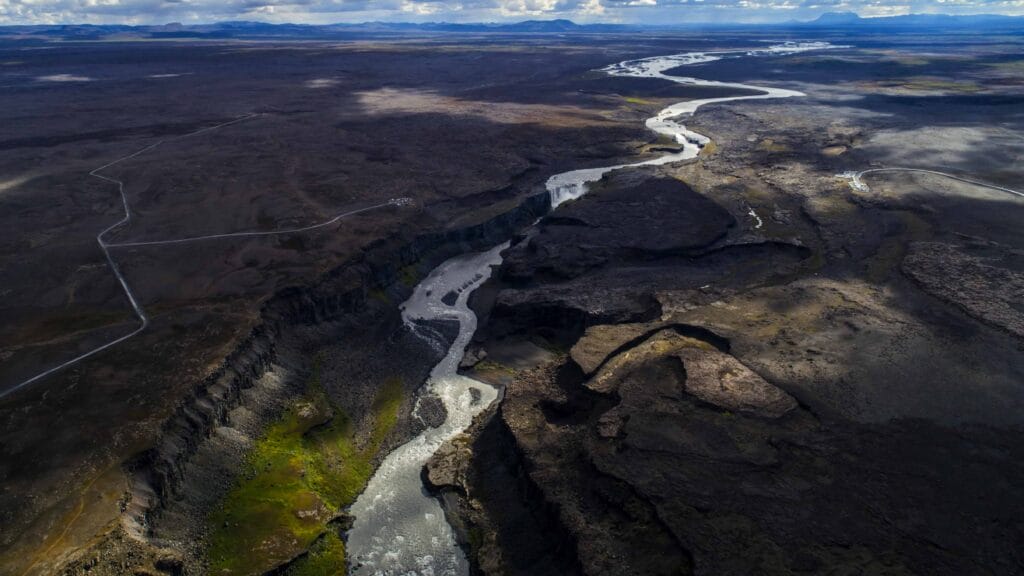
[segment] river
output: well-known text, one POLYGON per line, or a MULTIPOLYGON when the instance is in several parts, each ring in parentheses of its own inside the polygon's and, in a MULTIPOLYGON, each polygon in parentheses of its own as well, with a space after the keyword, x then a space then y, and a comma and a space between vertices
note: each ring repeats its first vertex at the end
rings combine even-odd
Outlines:
MULTIPOLYGON (((423 333, 418 322, 425 320, 446 320, 458 322, 459 333, 441 361, 433 369, 423 389, 442 398, 448 417, 440 427, 428 429, 387 456, 349 512, 356 518, 347 538, 351 574, 358 576, 465 576, 469 570, 467 558, 457 543, 438 501, 426 492, 420 474, 427 460, 443 443, 467 429, 474 417, 498 398, 498 389, 458 374, 458 367, 478 321, 466 303, 471 292, 484 282, 501 262, 501 252, 508 246, 506 242, 487 251, 460 255, 441 264, 415 288, 413 295, 402 305, 403 321, 413 330, 423 333), (454 292, 458 298, 444 298, 454 292)), ((656 78, 683 84, 757 90, 760 94, 686 101, 669 106, 645 122, 648 129, 673 139, 679 146, 678 150, 642 162, 570 171, 552 176, 546 183, 553 207, 586 194, 587 185, 613 170, 649 165, 660 165, 696 157, 709 138, 687 129, 679 120, 694 113, 701 105, 749 99, 779 98, 803 95, 797 91, 665 75, 672 68, 733 57, 787 54, 829 48, 828 43, 785 43, 760 49, 690 53, 633 60, 615 64, 604 69, 609 75, 656 78)))
POLYGON ((457 374, 465 349, 476 329, 477 318, 467 305, 469 294, 490 276, 491 270, 501 262, 500 252, 507 248, 507 242, 485 252, 460 255, 441 264, 425 279, 417 285, 412 295, 402 306, 403 321, 412 329, 419 332, 418 320, 444 320, 458 322, 458 335, 441 361, 433 368, 424 389, 441 397, 448 416, 440 427, 428 429, 388 455, 350 510, 356 520, 348 536, 351 573, 357 575, 395 575, 420 574, 424 576, 463 575, 468 573, 468 564, 464 554, 457 544, 438 501, 426 494, 421 478, 421 470, 428 459, 443 443, 466 429, 474 417, 497 398, 498 392, 494 387, 457 374), (454 292, 457 296, 454 301, 445 297, 454 292))

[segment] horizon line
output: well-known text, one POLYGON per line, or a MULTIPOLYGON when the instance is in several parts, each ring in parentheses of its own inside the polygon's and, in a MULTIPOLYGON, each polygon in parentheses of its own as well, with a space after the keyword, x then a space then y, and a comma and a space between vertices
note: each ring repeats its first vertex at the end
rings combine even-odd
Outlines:
POLYGON ((562 22, 581 28, 597 26, 613 26, 627 28, 672 28, 710 26, 728 27, 747 26, 773 26, 816 23, 824 17, 839 15, 855 20, 887 20, 919 16, 933 17, 966 18, 988 17, 1006 19, 1024 19, 1024 15, 983 12, 964 14, 954 14, 938 12, 916 12, 894 15, 861 15, 854 11, 825 12, 813 18, 805 20, 794 19, 774 21, 723 22, 719 20, 696 21, 662 24, 636 22, 590 21, 580 23, 568 18, 530 18, 519 20, 493 21, 458 21, 438 20, 432 21, 390 20, 341 21, 326 23, 308 23, 285 21, 278 22, 255 19, 230 19, 190 22, 172 21, 160 23, 86 22, 21 23, 1 23, 0 28, 64 26, 118 26, 134 28, 180 26, 192 27, 234 24, 255 24, 271 26, 299 26, 313 28, 325 28, 335 26, 396 25, 426 26, 435 25, 460 26, 486 26, 505 27, 531 23, 546 24, 562 22))

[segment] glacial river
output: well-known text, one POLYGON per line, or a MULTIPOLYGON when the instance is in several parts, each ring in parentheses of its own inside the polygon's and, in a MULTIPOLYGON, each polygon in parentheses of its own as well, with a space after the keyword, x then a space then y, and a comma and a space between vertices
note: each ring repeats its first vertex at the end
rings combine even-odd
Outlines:
MULTIPOLYGON (((458 374, 457 369, 478 322, 475 315, 467 306, 467 298, 501 262, 500 253, 508 246, 507 242, 484 252, 460 255, 440 265, 416 287, 413 294, 402 306, 403 319, 409 328, 422 333, 418 320, 457 320, 460 332, 439 364, 433 368, 424 389, 442 398, 448 417, 441 426, 427 430, 389 454, 349 511, 356 517, 347 542, 351 573, 358 576, 464 576, 470 571, 465 554, 457 544, 438 501, 425 492, 420 472, 431 455, 445 442, 468 428, 473 418, 498 398, 498 391, 491 386, 458 374), (443 298, 453 292, 458 295, 453 304, 444 303, 443 298)), ((705 104, 742 100, 801 96, 797 91, 664 75, 671 68, 733 57, 789 54, 832 47, 826 43, 786 43, 755 50, 699 52, 626 61, 603 69, 613 76, 657 78, 683 84, 757 90, 761 94, 687 101, 673 104, 645 122, 648 129, 673 139, 680 147, 677 151, 637 163, 570 171, 552 176, 546 183, 553 207, 586 194, 588 183, 594 182, 610 171, 638 166, 667 164, 696 157, 709 138, 687 129, 680 120, 705 104)))
POLYGON ((474 417, 496 399, 498 391, 493 387, 461 375, 457 371, 466 347, 475 331, 478 320, 467 304, 469 294, 490 276, 492 269, 502 261, 499 253, 509 246, 506 242, 485 252, 460 255, 440 265, 416 287, 413 294, 402 306, 403 320, 410 329, 422 333, 416 322, 422 320, 445 320, 459 322, 459 332, 443 359, 433 368, 424 389, 441 397, 448 417, 440 427, 428 429, 387 456, 351 509, 356 521, 348 535, 348 548, 352 575, 401 575, 420 574, 424 576, 463 575, 468 573, 468 564, 464 554, 457 544, 438 501, 426 494, 421 478, 421 470, 428 459, 443 443, 466 429, 474 417), (447 304, 444 297, 453 292, 458 295, 453 304, 447 304))

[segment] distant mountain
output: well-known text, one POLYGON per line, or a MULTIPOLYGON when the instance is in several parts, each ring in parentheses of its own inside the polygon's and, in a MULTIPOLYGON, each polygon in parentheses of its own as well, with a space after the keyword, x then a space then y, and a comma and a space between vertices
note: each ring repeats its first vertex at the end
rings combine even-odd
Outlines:
POLYGON ((571 21, 566 19, 546 20, 532 20, 506 25, 504 29, 525 32, 571 32, 586 28, 571 21))
POLYGON ((337 24, 329 26, 334 29, 357 30, 394 31, 460 32, 492 32, 515 33, 589 33, 622 31, 644 28, 639 26, 612 24, 592 24, 580 25, 566 19, 554 20, 531 20, 513 23, 403 23, 377 22, 361 24, 337 24))
POLYGON ((1024 18, 996 15, 968 15, 916 14, 889 17, 863 18, 852 12, 829 12, 810 22, 790 22, 774 24, 697 23, 654 25, 578 24, 566 19, 546 20, 531 20, 513 23, 413 23, 391 22, 342 23, 326 25, 276 24, 253 21, 227 21, 210 24, 192 25, 173 23, 162 25, 89 25, 81 24, 0 26, 0 37, 76 40, 93 40, 135 38, 161 39, 184 38, 211 39, 327 39, 360 38, 408 34, 594 34, 704 29, 733 30, 770 29, 826 33, 830 31, 903 33, 931 30, 951 30, 964 29, 1024 32, 1024 18))
POLYGON ((72 40, 92 40, 116 36, 120 37, 131 36, 145 38, 204 38, 208 39, 231 38, 335 38, 345 36, 414 33, 495 33, 530 34, 605 33, 644 29, 643 27, 614 24, 593 24, 581 25, 565 19, 550 20, 532 20, 513 23, 413 23, 391 22, 342 23, 326 25, 277 24, 254 21, 227 21, 210 24, 186 25, 176 22, 163 25, 80 25, 76 24, 54 25, 0 26, 0 36, 55 37, 72 40))
POLYGON ((1020 17, 990 14, 966 15, 932 14, 914 14, 886 17, 863 18, 852 12, 830 12, 821 15, 815 20, 798 24, 799 27, 893 30, 979 28, 1001 28, 1024 29, 1024 17, 1020 17))
POLYGON ((815 20, 806 24, 827 25, 848 25, 863 20, 859 15, 853 12, 828 12, 820 16, 815 20))

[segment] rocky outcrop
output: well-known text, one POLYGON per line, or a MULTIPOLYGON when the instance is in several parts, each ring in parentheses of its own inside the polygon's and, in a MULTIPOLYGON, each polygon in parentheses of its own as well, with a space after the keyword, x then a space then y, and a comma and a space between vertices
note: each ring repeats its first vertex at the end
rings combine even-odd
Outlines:
POLYGON ((216 425, 224 421, 228 413, 240 400, 242 391, 252 387, 269 369, 276 357, 275 343, 278 327, 271 325, 263 325, 256 328, 208 379, 194 391, 192 396, 181 403, 175 413, 164 426, 159 444, 141 455, 129 465, 132 473, 132 496, 125 510, 124 526, 134 537, 145 537, 148 523, 148 515, 161 506, 164 500, 172 496, 181 485, 186 462, 216 425))
POLYGON ((705 341, 682 336, 672 329, 658 331, 640 343, 636 343, 604 364, 585 384, 588 389, 601 394, 619 394, 619 388, 632 372, 633 366, 639 362, 648 362, 660 357, 678 359, 685 372, 685 392, 722 409, 770 418, 779 418, 797 406, 792 397, 766 381, 730 355, 721 352, 705 341))
POLYGON ((1021 307, 1021 299, 1024 294, 1024 253, 1001 245, 977 240, 963 246, 934 242, 914 242, 902 264, 902 270, 926 291, 960 308, 981 321, 1004 330, 1019 338, 1024 337, 1024 311, 1021 307))
MULTIPOLYGON (((782 390, 712 343, 683 335, 655 324, 625 327, 592 327, 589 336, 621 334, 604 360, 591 341, 572 354, 591 370, 585 374, 576 360, 565 355, 534 369, 518 371, 493 424, 514 447, 533 491, 531 506, 557 511, 550 533, 567 532, 583 574, 807 574, 840 570, 948 574, 994 571, 1017 562, 1011 541, 1016 537, 998 527, 1021 511, 1014 484, 1024 477, 1020 444, 1004 444, 985 431, 950 430, 921 420, 869 426, 833 421, 826 425, 782 390), (979 454, 977 447, 998 445, 1010 452, 979 454), (950 458, 971 462, 970 466, 947 467, 950 458)), ((460 473, 466 495, 507 488, 492 480, 474 459, 472 470, 460 473)), ((510 520, 478 495, 470 506, 491 533, 500 534, 510 520)), ((500 547, 500 560, 487 574, 528 574, 516 566, 517 547, 500 547)), ((495 449, 493 445, 474 445, 474 458, 495 449)), ((466 504, 450 508, 452 514, 463 514, 466 504)))
POLYGON ((570 357, 586 376, 590 376, 610 358, 622 351, 632 347, 647 339, 657 332, 665 330, 671 330, 680 335, 726 353, 730 348, 730 342, 721 336, 699 326, 674 322, 656 322, 651 323, 601 324, 588 328, 570 350, 570 357))
POLYGON ((725 410, 768 418, 779 418, 797 407, 797 403, 791 396, 775 386, 770 384, 731 355, 721 353, 706 347, 686 347, 676 355, 687 369, 686 391, 697 398, 725 410))
POLYGON ((184 576, 187 563, 180 551, 153 547, 126 532, 118 525, 91 549, 64 568, 61 574, 65 576, 119 576, 125 574, 136 576, 184 576))
POLYGON ((735 219, 726 209, 694 191, 681 181, 669 178, 654 178, 642 173, 628 172, 611 176, 588 195, 559 209, 557 214, 544 219, 533 232, 507 254, 501 271, 502 279, 512 284, 534 282, 548 278, 565 280, 578 277, 590 270, 625 260, 651 260, 672 256, 695 255, 723 238, 735 224, 735 219), (652 225, 651 216, 657 214, 657 225, 652 225))
POLYGON ((676 179, 666 177, 655 171, 637 170, 611 173, 583 197, 563 206, 521 237, 508 250, 497 280, 504 284, 490 313, 497 322, 491 328, 516 330, 529 328, 552 338, 574 340, 590 325, 650 322, 663 315, 656 293, 666 290, 690 290, 700 294, 695 300, 709 302, 722 291, 760 282, 796 270, 811 251, 798 243, 754 237, 738 229, 735 214, 676 179))
MULTIPOLYGON (((1013 398, 1011 380, 1019 371, 1019 351, 968 319, 936 308, 936 302, 902 284, 870 286, 847 269, 802 276, 800 246, 733 230, 685 255, 648 252, 611 221, 590 227, 585 218, 557 216, 517 242, 489 297, 479 344, 490 360, 520 341, 547 341, 559 354, 538 359, 532 366, 509 365, 504 402, 492 418, 438 458, 428 475, 437 483, 453 521, 471 535, 466 546, 477 569, 487 574, 534 575, 548 540, 566 543, 560 552, 579 573, 594 575, 659 574, 715 575, 857 573, 928 574, 1013 573, 1024 560, 1016 550, 1024 450, 1018 433, 963 425, 966 421, 1004 422, 1009 410, 973 404, 971 390, 1013 398), (515 473, 498 474, 494 454, 514 454, 515 473), (994 366, 977 366, 970 356, 991 358, 994 366), (580 246, 597 246, 594 257, 580 246), (571 262, 584 255, 583 267, 571 262)), ((943 258, 915 262, 916 246, 903 270, 934 267, 929 276, 939 278, 943 258)), ((659 229, 662 207, 647 214, 649 228, 659 229)), ((586 214, 589 195, 567 209, 586 214)), ((1011 267, 1007 258, 982 263, 1011 267)), ((481 362, 469 370, 487 376, 481 362)), ((967 294, 972 283, 954 289, 967 294)), ((1002 310, 999 300, 986 309, 1002 310)))
POLYGON ((576 554, 576 538, 560 523, 560 507, 547 499, 531 477, 519 446, 501 415, 501 405, 494 405, 478 417, 467 433, 444 445, 428 462, 424 469, 424 484, 440 498, 458 542, 467 552, 473 574, 529 574, 539 576, 571 576, 583 573, 576 554))

